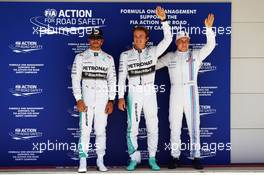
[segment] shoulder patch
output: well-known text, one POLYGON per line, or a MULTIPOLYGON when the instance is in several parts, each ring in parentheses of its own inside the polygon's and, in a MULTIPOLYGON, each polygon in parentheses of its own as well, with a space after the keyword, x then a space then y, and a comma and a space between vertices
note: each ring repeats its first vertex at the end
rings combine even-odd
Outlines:
POLYGON ((85 56, 85 52, 82 52, 77 55, 79 56, 85 56))
POLYGON ((133 50, 131 49, 123 52, 122 53, 122 54, 127 55, 133 50))
POLYGON ((106 56, 110 59, 111 59, 113 58, 109 55, 106 56))
POLYGON ((102 54, 103 56, 108 58, 109 59, 113 58, 112 57, 111 55, 103 51, 102 50, 102 54))

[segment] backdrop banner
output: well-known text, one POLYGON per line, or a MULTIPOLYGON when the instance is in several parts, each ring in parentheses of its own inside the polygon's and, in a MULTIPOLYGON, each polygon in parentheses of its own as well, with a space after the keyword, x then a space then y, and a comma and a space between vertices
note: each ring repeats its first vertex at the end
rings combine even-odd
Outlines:
MULTIPOLYGON (((201 155, 205 164, 221 165, 230 164, 230 67, 231 45, 231 3, 136 3, 120 2, 116 3, 82 2, 0 2, 0 9, 1 26, 0 31, 0 74, 2 82, 0 88, 1 97, 0 102, 1 117, 0 122, 1 154, 0 167, 13 166, 74 166, 78 164, 79 115, 72 92, 71 77, 71 68, 75 55, 86 50, 88 46, 88 36, 94 28, 102 28, 105 39, 103 50, 113 56, 118 73, 119 59, 121 52, 132 48, 133 41, 132 28, 138 25, 147 27, 150 31, 150 38, 148 45, 156 45, 163 39, 163 34, 160 21, 155 14, 155 8, 159 5, 166 9, 168 21, 172 27, 173 41, 167 51, 176 51, 175 40, 176 33, 180 29, 189 32, 191 39, 191 49, 200 49, 206 42, 204 20, 210 12, 215 15, 214 30, 216 34, 216 47, 203 63, 199 73, 198 81, 200 97, 201 127, 201 155)), ((169 142, 170 132, 168 119, 170 84, 167 68, 156 71, 156 79, 155 83, 157 88, 159 127, 159 141, 157 159, 160 165, 166 165, 170 156, 170 151, 174 147, 169 142)), ((107 147, 105 161, 106 165, 117 166, 125 166, 129 159, 126 142, 127 120, 126 112, 120 112, 115 102, 114 113, 108 117, 107 136, 107 147)), ((144 114, 142 111, 138 139, 140 152, 143 160, 143 164, 147 165, 148 154, 147 147, 147 131, 144 118, 144 114)), ((189 137, 185 120, 183 120, 182 137, 182 159, 185 164, 191 164, 189 150, 189 137)), ((91 148, 88 154, 88 165, 95 165, 96 159, 94 129, 91 135, 91 148)))

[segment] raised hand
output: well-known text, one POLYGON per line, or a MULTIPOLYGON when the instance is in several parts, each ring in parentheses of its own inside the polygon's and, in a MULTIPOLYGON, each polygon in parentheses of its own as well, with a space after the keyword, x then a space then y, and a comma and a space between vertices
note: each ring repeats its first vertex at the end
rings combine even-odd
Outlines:
POLYGON ((208 13, 208 16, 204 21, 205 26, 208 28, 212 27, 214 22, 214 16, 211 12, 209 15, 208 13))
POLYGON ((166 15, 165 11, 161 6, 157 6, 156 9, 156 14, 161 21, 167 20, 166 19, 166 15))

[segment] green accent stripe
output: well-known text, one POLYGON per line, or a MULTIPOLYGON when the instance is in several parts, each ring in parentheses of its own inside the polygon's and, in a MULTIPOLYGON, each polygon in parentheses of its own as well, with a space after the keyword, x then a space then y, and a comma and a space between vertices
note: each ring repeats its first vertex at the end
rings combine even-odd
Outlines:
POLYGON ((82 137, 82 112, 80 112, 79 115, 80 116, 79 121, 80 134, 79 143, 78 142, 79 148, 79 158, 87 158, 88 155, 83 151, 83 147, 82 146, 84 145, 80 144, 83 142, 81 142, 82 138, 81 135, 82 137))
POLYGON ((129 94, 127 99, 128 101, 127 111, 128 109, 128 123, 127 134, 127 138, 128 152, 130 155, 134 153, 135 151, 135 149, 132 142, 131 136, 132 120, 132 100, 130 95, 129 94))

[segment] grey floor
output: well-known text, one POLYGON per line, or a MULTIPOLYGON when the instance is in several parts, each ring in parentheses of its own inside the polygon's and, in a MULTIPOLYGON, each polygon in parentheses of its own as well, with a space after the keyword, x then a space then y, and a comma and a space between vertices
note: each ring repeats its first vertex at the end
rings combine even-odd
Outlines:
MULTIPOLYGON (((161 168, 161 171, 155 172, 157 171, 152 171, 146 167, 141 167, 139 168, 135 171, 131 172, 127 172, 124 167, 109 167, 109 171, 105 173, 110 174, 129 174, 133 173, 140 174, 182 174, 186 175, 189 174, 202 174, 207 175, 212 174, 216 175, 217 174, 240 174, 238 175, 247 174, 264 174, 264 166, 249 167, 241 166, 236 166, 234 167, 207 167, 203 170, 197 171, 199 170, 195 170, 190 167, 183 167, 173 170, 169 170, 166 168, 161 168)), ((55 168, 51 169, 47 168, 43 169, 0 169, 0 174, 78 174, 77 172, 77 168, 71 168, 73 167, 69 168, 55 168)), ((104 174, 99 172, 98 172, 95 167, 89 167, 88 170, 87 174, 104 174)), ((86 173, 81 173, 84 174, 86 173)))

